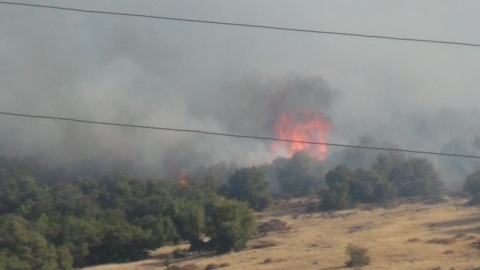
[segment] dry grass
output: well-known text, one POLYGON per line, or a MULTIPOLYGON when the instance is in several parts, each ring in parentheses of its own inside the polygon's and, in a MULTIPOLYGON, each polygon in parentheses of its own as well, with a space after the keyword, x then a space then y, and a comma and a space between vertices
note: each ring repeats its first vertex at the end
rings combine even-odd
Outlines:
MULTIPOLYGON (((300 269, 304 270, 323 269, 347 269, 344 262, 349 259, 345 252, 346 246, 352 243, 366 248, 371 259, 370 264, 361 269, 423 269, 428 270, 437 268, 446 269, 465 269, 475 266, 480 267, 480 254, 475 240, 480 234, 480 208, 464 208, 460 206, 460 201, 452 201, 438 205, 411 204, 398 206, 393 209, 378 209, 341 211, 331 215, 314 214, 311 218, 300 218, 293 220, 290 212, 279 218, 291 224, 293 229, 285 233, 271 233, 268 238, 260 238, 252 241, 249 246, 252 247, 261 240, 274 243, 267 248, 257 249, 250 248, 242 252, 207 258, 200 258, 179 263, 180 267, 193 263, 201 269, 210 264, 228 264, 224 270, 259 269, 277 269, 281 270, 300 269)), ((176 247, 166 247, 152 253, 155 259, 126 264, 98 266, 84 269, 93 270, 143 270, 164 269, 162 255, 171 252, 176 247)), ((265 222, 273 217, 268 213, 262 213, 265 222)))

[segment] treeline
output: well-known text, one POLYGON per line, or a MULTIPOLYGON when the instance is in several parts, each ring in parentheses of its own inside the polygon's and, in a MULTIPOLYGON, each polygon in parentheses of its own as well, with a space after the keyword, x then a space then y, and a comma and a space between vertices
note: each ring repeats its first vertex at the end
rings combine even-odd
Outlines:
POLYGON ((219 197, 213 192, 208 193, 193 187, 185 187, 164 181, 144 180, 135 179, 125 174, 107 175, 101 178, 79 177, 72 179, 64 179, 60 182, 38 181, 33 177, 37 172, 28 171, 32 168, 17 160, 0 158, 0 269, 44 269, 67 269, 105 263, 134 261, 147 257, 147 252, 168 244, 174 244, 184 241, 190 242, 193 248, 218 252, 243 249, 255 230, 256 224, 254 212, 244 203, 219 197), (211 238, 207 244, 202 241, 205 236, 211 238))
POLYGON ((370 169, 359 169, 353 170, 341 165, 328 172, 325 177, 325 181, 327 188, 321 191, 319 195, 321 201, 319 206, 320 210, 334 210, 345 209, 354 207, 359 203, 377 203, 384 204, 389 202, 398 197, 437 197, 443 194, 443 184, 434 165, 427 158, 407 158, 403 155, 399 154, 390 153, 388 154, 380 154, 370 169))
MULTIPOLYGON (((361 168, 353 169, 340 165, 329 171, 320 162, 309 157, 303 153, 297 153, 291 159, 279 158, 270 163, 263 166, 236 169, 224 180, 211 181, 207 186, 211 186, 219 195, 247 202, 253 208, 258 211, 265 209, 277 198, 288 198, 315 195, 321 200, 318 209, 323 211, 345 209, 354 207, 359 203, 387 203, 399 197, 431 197, 440 196, 443 191, 443 184, 433 163, 425 158, 406 157, 402 154, 390 152, 390 153, 378 155, 373 165, 368 169, 361 168)), ((202 179, 212 179, 216 177, 208 177, 208 169, 213 176, 214 166, 202 171, 203 177, 191 178, 196 185, 202 185, 202 179)))
MULTIPOLYGON (((178 178, 172 181, 135 178, 119 172, 101 176, 84 168, 68 169, 64 167, 49 167, 35 159, 16 159, 0 157, 0 269, 69 269, 97 264, 138 260, 146 257, 148 251, 166 245, 189 241, 192 250, 220 252, 243 249, 254 232, 256 225, 253 209, 259 211, 263 210, 279 199, 317 195, 320 203, 311 210, 325 211, 351 208, 360 203, 387 203, 399 197, 438 196, 443 192, 443 184, 434 165, 428 159, 407 157, 401 154, 391 152, 378 155, 371 167, 354 169, 341 165, 328 170, 318 161, 303 153, 296 153, 291 159, 279 158, 270 163, 259 166, 238 168, 222 163, 200 169, 187 175, 187 186, 181 186, 178 178), (207 244, 203 242, 204 237, 211 238, 207 244)), ((468 176, 463 188, 472 195, 473 201, 480 201, 480 171, 468 176)))

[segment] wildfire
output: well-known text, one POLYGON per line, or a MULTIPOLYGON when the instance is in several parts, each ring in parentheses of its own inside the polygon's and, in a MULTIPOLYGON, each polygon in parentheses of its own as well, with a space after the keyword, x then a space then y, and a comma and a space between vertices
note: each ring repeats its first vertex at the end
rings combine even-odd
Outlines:
MULTIPOLYGON (((325 143, 327 138, 327 134, 331 128, 331 124, 327 118, 320 114, 313 113, 303 108, 299 113, 281 113, 278 120, 274 127, 275 131, 275 136, 280 139, 285 139, 299 141, 309 141, 325 143)), ((271 149, 273 153, 277 153, 282 150, 286 151, 289 158, 297 152, 304 151, 310 156, 319 160, 325 160, 328 153, 327 145, 321 145, 305 144, 293 142, 277 142, 279 141, 271 143, 271 149)))
POLYGON ((184 172, 181 172, 179 177, 180 179, 180 183, 182 186, 186 186, 188 183, 186 179, 186 175, 187 176, 184 172))

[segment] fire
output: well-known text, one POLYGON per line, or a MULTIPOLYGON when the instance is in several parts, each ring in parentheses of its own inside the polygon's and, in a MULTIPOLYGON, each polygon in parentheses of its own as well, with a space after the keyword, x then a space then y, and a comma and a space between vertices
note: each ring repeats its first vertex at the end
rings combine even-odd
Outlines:
MULTIPOLYGON (((299 141, 308 141, 325 143, 327 139, 327 133, 331 130, 331 125, 328 119, 322 115, 311 112, 303 108, 299 113, 281 113, 278 120, 274 127, 275 131, 275 136, 280 139, 285 139, 299 141)), ((298 152, 305 151, 310 156, 319 160, 325 160, 328 153, 327 145, 322 145, 306 144, 294 142, 278 142, 278 141, 271 144, 271 149, 273 153, 277 153, 282 150, 286 151, 289 158, 298 152)))
POLYGON ((183 172, 181 172, 179 177, 180 179, 180 183, 182 186, 186 186, 188 184, 187 179, 186 181, 187 175, 183 172))

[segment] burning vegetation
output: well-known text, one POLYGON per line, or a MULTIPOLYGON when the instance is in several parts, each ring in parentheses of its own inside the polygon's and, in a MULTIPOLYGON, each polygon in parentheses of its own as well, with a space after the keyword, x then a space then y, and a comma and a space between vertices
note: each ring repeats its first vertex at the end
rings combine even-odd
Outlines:
POLYGON ((320 143, 326 143, 328 133, 331 129, 331 123, 326 117, 319 113, 314 113, 306 109, 302 109, 297 113, 282 113, 274 127, 275 134, 276 138, 289 141, 278 141, 271 144, 271 151, 274 153, 286 152, 287 157, 290 158, 296 153, 302 151, 306 152, 311 157, 322 161, 326 159, 328 152, 327 146, 320 143), (301 142, 317 142, 321 144, 306 144, 301 142))

